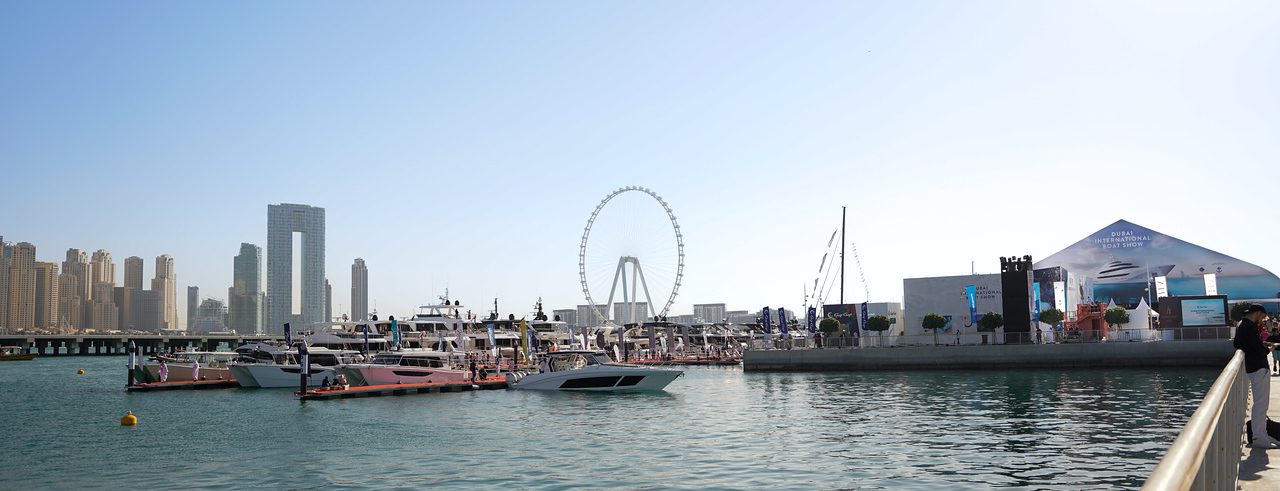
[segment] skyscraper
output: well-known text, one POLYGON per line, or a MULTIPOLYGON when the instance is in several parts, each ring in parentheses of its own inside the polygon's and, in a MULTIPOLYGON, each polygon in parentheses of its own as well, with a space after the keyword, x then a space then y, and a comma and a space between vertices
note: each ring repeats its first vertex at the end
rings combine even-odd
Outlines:
POLYGON ((59 292, 58 305, 58 312, 59 326, 71 329, 81 329, 84 325, 82 298, 79 293, 81 290, 78 276, 64 271, 58 277, 58 288, 59 292))
POLYGON ((99 283, 110 283, 114 288, 115 282, 115 269, 111 254, 104 250, 100 249, 92 254, 92 282, 95 286, 94 291, 97 292, 96 285, 99 283))
POLYGON ((72 297, 79 299, 66 304, 74 303, 81 310, 73 315, 60 313, 60 317, 64 315, 77 321, 72 327, 80 329, 87 328, 92 318, 92 304, 90 300, 92 289, 91 264, 87 253, 79 249, 69 248, 66 253, 66 258, 62 264, 62 274, 71 274, 75 279, 75 292, 70 291, 60 286, 60 299, 72 297))
POLYGON ((368 271, 365 262, 362 258, 356 258, 351 268, 352 272, 351 289, 351 320, 356 321, 367 320, 368 316, 368 271))
POLYGON ((58 316, 59 310, 59 267, 56 263, 48 262, 35 262, 36 282, 35 325, 39 328, 56 328, 59 324, 58 316))
POLYGON ((161 323, 160 329, 175 330, 179 328, 176 300, 176 275, 174 271, 174 259, 168 255, 161 255, 156 258, 156 275, 152 282, 152 290, 156 296, 160 307, 161 323))
POLYGON ((99 331, 112 331, 118 329, 119 312, 114 302, 114 284, 103 281, 97 283, 94 288, 92 304, 92 328, 99 331))
POLYGON ((229 328, 239 333, 261 333, 263 309, 261 281, 261 248, 253 244, 241 243, 239 255, 235 256, 233 262, 233 284, 229 291, 228 299, 229 305, 229 328))
POLYGON ((23 241, 14 246, 10 262, 8 296, 8 316, 7 327, 10 331, 19 330, 32 330, 35 326, 36 276, 35 263, 36 251, 34 245, 23 241))
POLYGON ((268 205, 268 255, 267 259, 268 321, 265 332, 271 334, 283 333, 283 323, 293 322, 296 329, 324 321, 325 239, 325 210, 319 207, 297 204, 268 205), (293 277, 295 260, 299 262, 300 280, 299 291, 294 292, 293 277), (301 233, 300 258, 293 257, 294 233, 301 233), (299 308, 295 310, 294 305, 295 294, 299 297, 299 308))
POLYGON ((123 286, 127 288, 132 288, 140 291, 144 289, 143 283, 144 273, 144 262, 142 258, 137 256, 127 257, 124 264, 124 282, 123 286))
POLYGON ((0 333, 7 332, 5 329, 8 319, 8 289, 9 283, 8 279, 10 263, 12 252, 12 246, 5 243, 2 236, 0 236, 0 333))
POLYGON ((332 288, 329 280, 325 279, 324 286, 325 284, 325 316, 326 322, 332 321, 332 288))
POLYGON ((188 286, 187 291, 186 316, 186 330, 193 330, 198 320, 198 313, 200 305, 199 294, 199 290, 198 286, 188 286))

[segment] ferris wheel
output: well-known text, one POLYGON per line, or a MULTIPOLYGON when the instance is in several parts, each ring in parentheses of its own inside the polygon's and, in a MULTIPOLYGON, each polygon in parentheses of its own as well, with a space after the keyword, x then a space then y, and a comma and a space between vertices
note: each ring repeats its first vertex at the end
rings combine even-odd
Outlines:
MULTIPOLYGON (((639 323, 651 317, 666 316, 676 297, 683 277, 684 259, 683 236, 675 216, 667 202, 652 190, 637 186, 625 186, 606 195, 592 212, 584 228, 579 249, 579 267, 580 281, 585 299, 599 321, 609 324, 639 323), (592 297, 607 292, 607 297, 592 297), (615 298, 621 298, 621 303, 614 304, 615 298), (596 304, 598 299, 606 300, 603 304, 596 304)), ((584 324, 591 320, 580 319, 584 324)))

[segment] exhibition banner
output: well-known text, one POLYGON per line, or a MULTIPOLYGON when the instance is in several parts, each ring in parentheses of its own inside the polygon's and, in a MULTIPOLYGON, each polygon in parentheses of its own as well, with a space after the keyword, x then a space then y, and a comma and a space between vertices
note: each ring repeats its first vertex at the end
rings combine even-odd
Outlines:
POLYGON ((1033 282, 1032 288, 1033 296, 1033 301, 1032 320, 1038 322, 1040 318, 1040 286, 1038 282, 1033 282))
POLYGON ((1053 281, 1054 297, 1054 308, 1065 313, 1066 307, 1066 291, 1065 282, 1061 281, 1053 281))
POLYGON ((766 334, 772 334, 771 309, 767 306, 762 309, 762 328, 766 334))
POLYGON ((861 314, 860 319, 861 331, 867 331, 868 309, 868 303, 864 301, 861 305, 861 314))
POLYGON ((780 334, 785 335, 789 334, 789 329, 785 315, 785 309, 780 307, 778 310, 778 318, 779 330, 780 334))
POLYGON ((1158 299, 1163 298, 1169 296, 1168 291, 1168 282, 1166 276, 1155 276, 1155 282, 1156 298, 1158 299))
POLYGON ((966 293, 969 311, 969 317, 970 321, 966 326, 972 326, 977 320, 977 304, 976 285, 966 285, 965 289, 966 293))
POLYGON ((817 327, 816 311, 816 307, 809 307, 807 310, 807 326, 810 333, 816 333, 817 327))
POLYGON ((1216 274, 1210 273, 1204 274, 1205 295, 1212 296, 1218 294, 1216 274))

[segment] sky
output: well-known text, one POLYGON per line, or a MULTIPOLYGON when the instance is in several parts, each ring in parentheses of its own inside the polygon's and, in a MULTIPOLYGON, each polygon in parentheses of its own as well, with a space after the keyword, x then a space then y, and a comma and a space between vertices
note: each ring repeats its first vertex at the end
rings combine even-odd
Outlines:
MULTIPOLYGON (((304 203, 327 209, 326 268, 337 314, 350 308, 350 264, 358 256, 368 264, 371 304, 388 314, 407 314, 445 292, 482 313, 498 298, 502 314, 525 315, 541 297, 549 310, 584 304, 577 257, 587 219, 606 196, 625 185, 649 188, 670 206, 684 239, 684 277, 671 314, 687 313, 693 303, 727 303, 731 310, 801 306, 845 205, 849 242, 857 247, 865 288, 849 253, 845 300, 901 301, 903 278, 997 271, 1001 255, 1046 257, 1120 218, 1279 272, 1276 184, 1280 174, 1280 2, 904 2, 648 1, 624 2, 23 2, 0 2, 0 236, 36 244, 39 260, 61 262, 67 248, 110 251, 122 278, 124 257, 143 256, 148 279, 160 253, 174 256, 182 313, 187 285, 200 287, 202 297, 225 299, 241 241, 265 246, 267 204, 304 203)), ((619 255, 638 254, 650 288, 669 292, 674 276, 674 235, 658 202, 631 191, 606 204, 589 238, 589 290, 603 304, 619 255)))

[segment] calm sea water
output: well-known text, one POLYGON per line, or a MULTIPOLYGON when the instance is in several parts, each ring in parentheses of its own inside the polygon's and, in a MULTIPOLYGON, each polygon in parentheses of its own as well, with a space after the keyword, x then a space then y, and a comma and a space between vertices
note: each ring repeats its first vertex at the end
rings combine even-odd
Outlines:
POLYGON ((1129 488, 1138 487, 1211 384, 1215 370, 1031 370, 1014 374, 986 371, 848 373, 745 373, 739 369, 693 368, 662 393, 602 394, 490 391, 299 403, 289 390, 240 389, 126 394, 122 357, 47 357, 31 362, 0 362, 0 470, 0 488, 131 488, 140 489, 269 487, 273 489, 415 488, 600 489, 977 489, 1019 487, 1040 489, 1129 488), (140 417, 139 427, 117 425, 127 409, 140 417))

